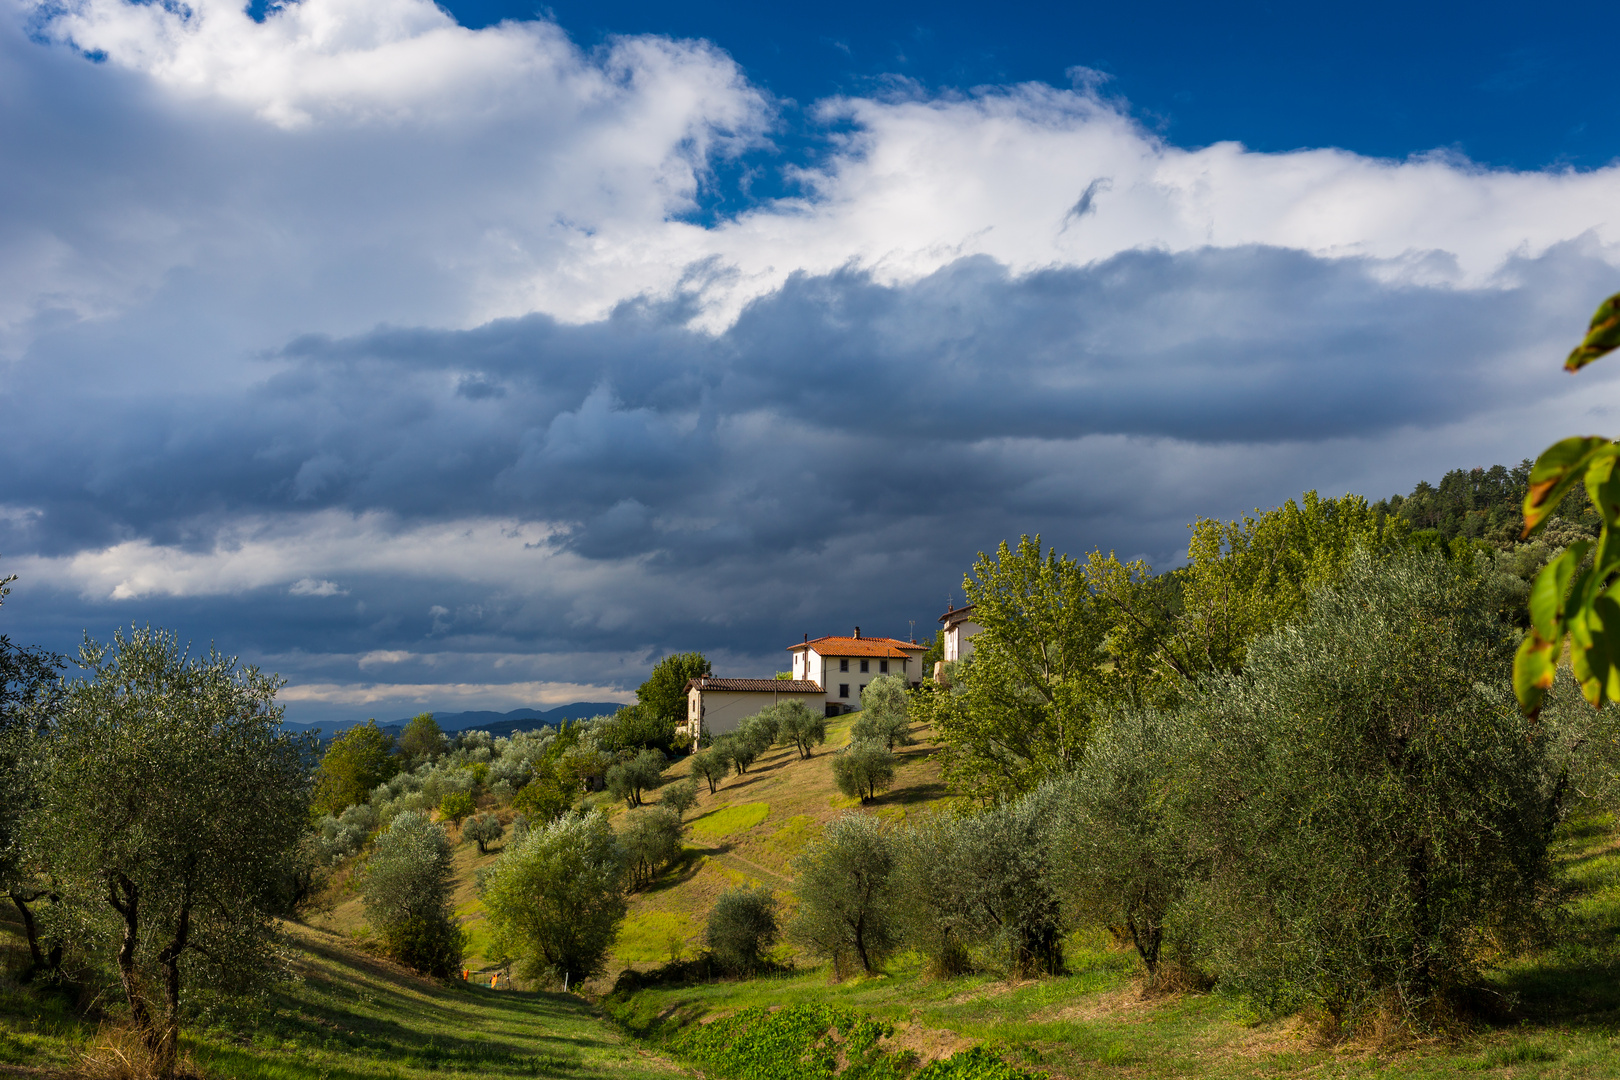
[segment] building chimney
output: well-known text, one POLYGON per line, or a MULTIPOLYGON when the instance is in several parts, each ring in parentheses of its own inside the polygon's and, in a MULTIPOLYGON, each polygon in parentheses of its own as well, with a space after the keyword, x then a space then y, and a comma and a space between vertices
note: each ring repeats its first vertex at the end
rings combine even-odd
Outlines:
POLYGON ((860 627, 857 625, 854 630, 854 638, 859 640, 861 636, 860 627))

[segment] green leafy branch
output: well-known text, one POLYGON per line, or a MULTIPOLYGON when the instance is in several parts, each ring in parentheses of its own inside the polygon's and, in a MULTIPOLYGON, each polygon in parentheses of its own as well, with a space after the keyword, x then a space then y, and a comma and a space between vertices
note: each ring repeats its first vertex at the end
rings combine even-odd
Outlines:
MULTIPOLYGON (((1533 584, 1529 604, 1531 625, 1515 657, 1513 680, 1515 693, 1526 714, 1538 713, 1569 641, 1571 667, 1585 697, 1595 708, 1607 700, 1620 702, 1620 581, 1620 540, 1615 531, 1620 519, 1620 471, 1615 470, 1620 444, 1601 436, 1565 438, 1543 452, 1533 466, 1524 505, 1525 539, 1538 531, 1579 481, 1603 519, 1598 541, 1577 541, 1544 567, 1533 584)), ((1592 318, 1586 338, 1568 357, 1564 367, 1572 373, 1620 346, 1620 293, 1602 303, 1592 318)))

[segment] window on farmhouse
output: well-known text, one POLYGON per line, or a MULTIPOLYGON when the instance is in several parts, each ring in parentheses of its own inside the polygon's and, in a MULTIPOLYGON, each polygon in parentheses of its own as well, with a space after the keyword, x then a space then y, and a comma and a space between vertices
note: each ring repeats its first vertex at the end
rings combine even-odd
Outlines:
POLYGON ((848 659, 840 659, 840 671, 849 671, 849 663, 848 659))
POLYGON ((889 662, 886 660, 880 660, 879 665, 879 669, 880 673, 887 673, 889 670, 889 662))
POLYGON ((849 684, 840 684, 839 691, 839 696, 842 698, 849 698, 849 684))
POLYGON ((862 660, 860 663, 860 669, 863 674, 869 671, 869 660, 862 660))

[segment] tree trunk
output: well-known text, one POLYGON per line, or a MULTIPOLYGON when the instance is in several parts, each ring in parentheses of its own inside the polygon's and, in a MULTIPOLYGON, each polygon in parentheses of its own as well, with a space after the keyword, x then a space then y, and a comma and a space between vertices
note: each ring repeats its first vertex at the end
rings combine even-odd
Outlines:
POLYGON ((159 1049, 159 1037, 154 1027, 150 1012, 142 994, 135 962, 139 928, 139 888, 123 874, 115 873, 108 876, 108 900, 123 920, 123 931, 117 958, 120 980, 130 1007, 132 1021, 149 1049, 156 1053, 159 1049))
POLYGON ((31 910, 27 904, 39 898, 40 894, 25 896, 19 889, 10 889, 9 896, 22 917, 31 959, 31 965, 25 981, 29 980, 45 968, 45 960, 38 939, 37 927, 31 910))
POLYGON ((182 903, 175 937, 158 957, 164 980, 166 1014, 157 1053, 160 1077, 172 1077, 177 1063, 180 1016, 180 979, 179 964, 189 939, 189 916, 191 904, 189 896, 182 903))

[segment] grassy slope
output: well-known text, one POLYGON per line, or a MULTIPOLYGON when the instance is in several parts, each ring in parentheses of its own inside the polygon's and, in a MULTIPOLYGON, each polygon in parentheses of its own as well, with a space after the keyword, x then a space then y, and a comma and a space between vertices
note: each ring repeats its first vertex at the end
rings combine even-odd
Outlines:
MULTIPOLYGON (((699 781, 700 801, 687 817, 685 862, 634 898, 609 967, 610 974, 626 967, 644 968, 668 961, 673 949, 690 956, 703 948, 703 926, 716 896, 737 884, 769 886, 790 910, 793 859, 833 816, 858 806, 858 800, 840 795, 832 779, 830 753, 848 742, 849 730, 858 713, 828 723, 828 741, 808 760, 801 760, 795 749, 778 747, 759 758, 745 776, 730 776, 714 795, 699 781)), ((899 762, 893 787, 870 804, 869 811, 896 820, 946 798, 933 743, 922 737, 915 746, 896 749, 899 762)), ((682 760, 666 774, 674 781, 686 777, 690 764, 682 760)), ((927 735, 920 727, 913 736, 927 735)))
POLYGON ((1603 1078, 1620 1076, 1620 832, 1611 819, 1578 823, 1559 842, 1558 855, 1574 894, 1562 944, 1507 965, 1492 977, 1496 988, 1519 998, 1510 1020, 1493 1027, 1481 1025, 1450 1038, 1395 1046, 1362 1041, 1326 1047, 1302 1018, 1256 1021, 1223 998, 1207 995, 1144 997, 1135 956, 1103 940, 1070 942, 1070 976, 1015 984, 987 975, 939 981, 922 979, 914 962, 901 957, 883 977, 829 986, 824 968, 781 979, 641 991, 613 1008, 632 1028, 649 1034, 668 1033, 673 1026, 759 1004, 824 1001, 897 1022, 897 1045, 917 1050, 926 1061, 979 1041, 999 1047, 1009 1061, 1048 1070, 1053 1077, 1440 1077, 1486 1075, 1517 1078, 1603 1078))
MULTIPOLYGON (((187 1033, 187 1051, 207 1075, 244 1080, 405 1080, 448 1075, 485 1077, 552 1076, 636 1079, 684 1075, 685 1071, 627 1039, 588 1003, 573 995, 501 991, 429 980, 354 950, 342 937, 305 927, 289 926, 298 979, 272 992, 267 1009, 243 1013, 218 1029, 187 1033)), ((63 1068, 97 1040, 93 1027, 17 991, 0 991, 0 1076, 63 1068)))

